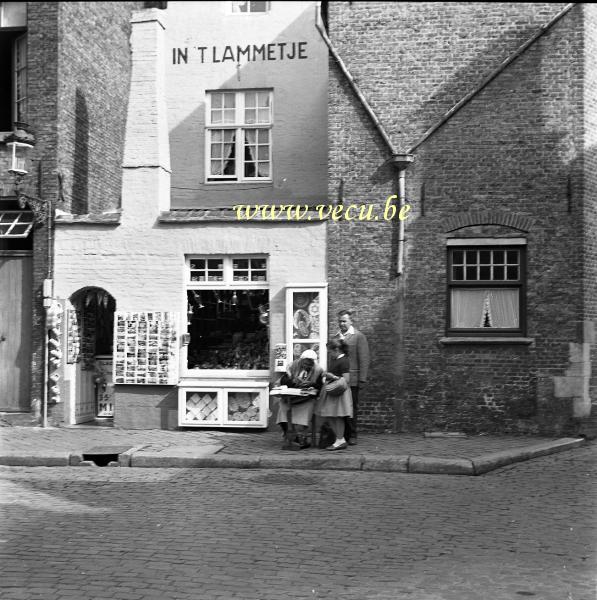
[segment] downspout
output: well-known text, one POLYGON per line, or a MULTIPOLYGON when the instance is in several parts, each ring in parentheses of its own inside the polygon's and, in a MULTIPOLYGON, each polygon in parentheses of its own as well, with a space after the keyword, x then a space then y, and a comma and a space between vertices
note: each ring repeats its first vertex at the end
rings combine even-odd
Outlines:
MULTIPOLYGON (((391 156, 387 162, 391 163, 398 171, 398 216, 406 203, 406 169, 414 160, 413 154, 400 154, 392 143, 381 122, 371 107, 333 45, 321 22, 321 3, 318 3, 316 10, 316 27, 341 71, 384 142, 391 156)), ((405 221, 398 219, 398 242, 396 272, 398 277, 397 284, 397 311, 394 325, 397 337, 400 341, 397 345, 396 363, 397 387, 397 396, 394 402, 395 418, 394 429, 399 430, 400 415, 403 410, 403 386, 405 367, 405 354, 403 338, 404 326, 404 315, 405 281, 403 277, 405 258, 405 221)))
MULTIPOLYGON (((406 168, 413 162, 414 158, 413 154, 395 154, 389 161, 398 171, 398 192, 397 196, 398 204, 398 214, 400 216, 402 208, 406 205, 406 168)), ((405 242, 405 221, 399 218, 398 222, 399 226, 398 235, 398 246, 396 270, 397 276, 402 276, 404 272, 405 242)))

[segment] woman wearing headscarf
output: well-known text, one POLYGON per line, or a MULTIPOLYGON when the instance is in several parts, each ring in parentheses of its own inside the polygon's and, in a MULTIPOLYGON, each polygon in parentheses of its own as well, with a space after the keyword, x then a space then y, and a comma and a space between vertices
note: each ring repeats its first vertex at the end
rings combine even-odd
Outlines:
POLYGON ((288 433, 289 413, 290 409, 290 420, 294 427, 301 449, 309 447, 310 443, 306 434, 310 426, 314 408, 315 401, 323 385, 323 370, 317 363, 317 355, 314 350, 308 349, 303 352, 299 358, 291 363, 280 381, 280 385, 306 390, 313 389, 313 394, 302 396, 281 396, 278 412, 277 421, 286 435, 288 433))

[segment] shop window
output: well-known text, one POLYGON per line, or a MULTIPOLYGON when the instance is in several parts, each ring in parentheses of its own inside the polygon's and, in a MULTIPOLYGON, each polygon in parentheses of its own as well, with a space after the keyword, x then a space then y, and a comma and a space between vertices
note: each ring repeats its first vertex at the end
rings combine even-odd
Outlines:
POLYGON ((271 166, 272 90, 251 90, 245 91, 207 92, 206 169, 208 182, 225 182, 267 180, 272 179, 271 166))
POLYGON ((264 1, 231 1, 231 9, 233 13, 264 13, 270 11, 270 2, 264 1))
POLYGON ((299 358, 303 351, 310 349, 315 351, 318 356, 318 363, 325 367, 327 356, 326 348, 327 334, 327 289, 325 285, 313 286, 295 286, 289 285, 286 291, 286 311, 287 319, 286 328, 287 350, 287 357, 289 361, 299 358))
POLYGON ((189 339, 187 350, 187 369, 252 371, 269 369, 269 290, 267 286, 267 261, 266 257, 246 256, 230 257, 200 257, 188 259, 187 308, 187 320, 189 339))
POLYGON ((485 245, 476 247, 463 245, 448 247, 448 312, 449 318, 448 335, 484 336, 505 335, 523 335, 525 326, 525 246, 485 245))

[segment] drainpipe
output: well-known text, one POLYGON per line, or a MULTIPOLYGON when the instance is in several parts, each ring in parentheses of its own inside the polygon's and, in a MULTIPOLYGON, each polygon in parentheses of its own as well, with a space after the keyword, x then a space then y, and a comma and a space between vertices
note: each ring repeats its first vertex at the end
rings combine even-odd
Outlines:
MULTIPOLYGON (((406 170, 413 161, 415 157, 411 154, 395 154, 389 161, 398 171, 398 215, 406 203, 406 190, 405 186, 406 174, 406 170)), ((399 218, 398 245, 398 252, 396 270, 397 276, 402 276, 404 272, 405 240, 405 221, 399 218)))
MULTIPOLYGON (((398 168, 398 211, 406 204, 405 182, 405 169, 414 161, 414 154, 400 154, 394 146, 383 125, 373 110, 331 41, 322 23, 320 2, 316 8, 316 16, 315 25, 327 46, 332 56, 378 132, 392 156, 388 161, 398 168)), ((404 261, 405 225, 403 220, 399 220, 398 251, 398 257, 396 269, 397 275, 401 276, 404 271, 404 261)))

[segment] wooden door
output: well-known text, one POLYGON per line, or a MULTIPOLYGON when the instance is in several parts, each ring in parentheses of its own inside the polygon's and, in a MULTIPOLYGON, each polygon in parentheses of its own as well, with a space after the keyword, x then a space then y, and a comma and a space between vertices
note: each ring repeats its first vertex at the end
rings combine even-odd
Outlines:
POLYGON ((16 255, 0 255, 0 410, 10 412, 26 412, 30 410, 31 355, 32 294, 32 256, 16 255))

